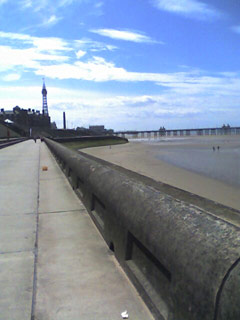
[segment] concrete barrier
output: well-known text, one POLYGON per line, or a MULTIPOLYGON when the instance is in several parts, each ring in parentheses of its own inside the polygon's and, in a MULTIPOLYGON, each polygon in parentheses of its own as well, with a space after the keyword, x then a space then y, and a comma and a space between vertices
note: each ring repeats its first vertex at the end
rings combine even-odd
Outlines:
POLYGON ((109 167, 70 150, 58 143, 45 139, 46 143, 57 159, 69 180, 72 186, 83 202, 107 243, 149 307, 156 319, 181 320, 240 320, 240 231, 238 227, 219 218, 200 208, 161 192, 109 167))
POLYGON ((16 139, 6 140, 2 140, 0 143, 0 149, 16 144, 27 140, 27 138, 14 138, 16 139))

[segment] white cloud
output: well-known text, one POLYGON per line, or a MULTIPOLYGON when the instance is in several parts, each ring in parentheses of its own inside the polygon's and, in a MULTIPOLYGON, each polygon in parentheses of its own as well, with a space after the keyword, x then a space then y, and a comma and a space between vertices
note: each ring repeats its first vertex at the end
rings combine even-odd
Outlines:
POLYGON ((60 38, 49 37, 49 38, 32 37, 31 39, 33 46, 37 48, 38 50, 43 51, 55 52, 59 51, 72 51, 72 49, 67 42, 60 38))
POLYGON ((0 5, 4 4, 5 3, 9 1, 7 0, 0 0, 0 5))
POLYGON ((104 51, 112 51, 117 49, 117 47, 112 45, 109 45, 105 43, 94 41, 90 39, 82 39, 80 40, 75 40, 74 42, 76 46, 81 48, 85 50, 88 50, 93 52, 104 51))
POLYGON ((22 40, 28 42, 34 37, 32 37, 30 36, 25 34, 15 33, 6 32, 0 31, 0 38, 6 38, 12 40, 22 40))
POLYGON ((15 66, 21 66, 27 68, 37 69, 40 68, 41 64, 40 62, 42 61, 63 62, 69 59, 67 56, 56 55, 44 53, 38 52, 40 51, 33 49, 35 48, 23 49, 14 49, 10 47, 6 46, 0 46, 0 65, 1 69, 5 69, 5 70, 13 68, 15 66))
POLYGON ((48 6, 49 6, 49 1, 47 0, 35 0, 33 3, 34 10, 35 12, 39 12, 40 11, 48 6))
POLYGON ((42 66, 34 72, 38 75, 44 75, 51 78, 60 79, 79 79, 99 82, 115 80, 122 81, 132 81, 134 77, 134 73, 128 73, 125 69, 116 67, 113 63, 105 61, 106 60, 100 57, 95 57, 91 60, 84 62, 78 61, 72 64, 65 64, 42 66))
POLYGON ((90 30, 91 32, 114 39, 129 41, 140 43, 153 43, 157 41, 155 41, 149 37, 145 35, 138 32, 128 31, 113 29, 96 29, 94 30, 90 30))
POLYGON ((76 56, 78 60, 79 59, 85 55, 87 53, 85 51, 79 50, 76 52, 76 56))
MULTIPOLYGON (((87 61, 77 61, 71 64, 66 63, 60 64, 43 65, 39 68, 36 69, 35 73, 39 75, 45 75, 50 78, 59 79, 77 79, 100 82, 111 81, 133 82, 137 82, 146 81, 155 82, 163 85, 167 85, 173 83, 177 83, 185 80, 187 73, 143 73, 127 71, 125 68, 116 67, 114 63, 106 61, 105 59, 101 57, 96 56, 91 59, 87 61)), ((192 77, 190 80, 194 81, 192 77)))
POLYGON ((79 48, 95 52, 100 51, 112 51, 118 48, 115 46, 100 42, 94 41, 90 39, 86 39, 67 41, 61 38, 53 37, 37 37, 22 33, 15 33, 0 31, 0 38, 7 39, 13 47, 16 47, 19 43, 22 47, 22 44, 28 45, 32 45, 39 50, 48 51, 71 51, 75 48, 79 48))
POLYGON ((24 9, 31 8, 33 4, 32 1, 33 0, 23 0, 20 2, 22 9, 24 9))
POLYGON ((10 41, 10 44, 15 47, 18 45, 19 40, 19 44, 31 45, 41 51, 69 51, 73 50, 69 47, 67 42, 60 38, 52 37, 36 37, 25 34, 19 33, 12 33, 0 31, 0 38, 4 38, 10 41), (18 41, 11 41, 13 40, 17 40, 18 41))
POLYGON ((152 0, 152 2, 158 9, 167 11, 182 15, 184 15, 191 18, 204 19, 217 17, 221 15, 215 8, 213 8, 209 5, 201 1, 195 0, 152 0))
POLYGON ((197 95, 212 95, 212 93, 222 96, 230 93, 234 96, 239 96, 240 86, 240 75, 226 72, 224 73, 219 73, 211 76, 198 70, 189 70, 185 72, 165 73, 146 73, 132 72, 122 68, 116 67, 114 63, 106 61, 104 58, 94 56, 96 57, 87 61, 77 61, 71 64, 66 63, 54 65, 42 65, 34 71, 38 75, 44 76, 55 79, 74 79, 98 82, 114 81, 129 82, 141 82, 145 81, 149 82, 153 82, 161 86, 164 91, 174 92, 176 94, 181 94, 181 93, 197 95))
POLYGON ((56 24, 61 20, 62 20, 62 17, 58 17, 55 15, 51 15, 48 19, 44 20, 42 24, 40 25, 46 27, 52 26, 56 24))
MULTIPOLYGON (((79 4, 87 1, 88 2, 93 2, 94 4, 94 0, 89 1, 89 0, 40 0, 18 0, 19 3, 16 4, 20 4, 21 9, 27 9, 31 7, 34 13, 42 13, 42 11, 46 11, 50 14, 55 14, 64 7, 71 6, 75 1, 79 4)), ((9 1, 9 0, 0 0, 0 4, 2 2, 9 1)))
POLYGON ((12 81, 16 81, 20 79, 21 77, 21 75, 16 73, 11 73, 13 74, 9 74, 3 77, 2 80, 7 82, 12 81))

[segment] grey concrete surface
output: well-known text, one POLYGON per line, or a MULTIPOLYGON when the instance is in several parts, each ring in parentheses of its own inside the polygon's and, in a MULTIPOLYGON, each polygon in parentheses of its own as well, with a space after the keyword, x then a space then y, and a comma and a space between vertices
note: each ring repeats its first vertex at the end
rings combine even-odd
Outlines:
POLYGON ((141 320, 153 319, 150 313, 130 282, 122 271, 114 257, 92 222, 83 205, 73 192, 68 182, 45 145, 41 145, 41 158, 40 167, 48 165, 48 171, 40 171, 40 194, 38 246, 37 285, 35 316, 36 320, 69 319, 73 320, 82 319, 90 320, 112 319, 122 319, 121 312, 128 310, 129 318, 141 320))
POLYGON ((0 320, 20 320, 31 319, 32 296, 33 282, 33 277, 34 255, 29 251, 25 252, 21 251, 16 253, 6 253, 0 255, 0 320))
POLYGON ((34 247, 36 235, 36 214, 25 214, 23 215, 0 216, 1 225, 0 240, 0 254, 6 252, 10 253, 11 252, 28 251, 32 251, 34 247))
POLYGON ((62 319, 75 320, 80 319, 94 320, 109 319, 113 320, 122 319, 121 312, 128 309, 129 319, 147 320, 152 318, 151 314, 125 275, 95 227, 81 202, 72 190, 64 175, 44 143, 29 141, 0 150, 0 320, 49 320, 62 319), (48 166, 48 171, 42 171, 42 166, 48 166))
POLYGON ((46 148, 45 144, 42 144, 42 149, 40 161, 40 192, 39 213, 51 212, 68 211, 83 209, 84 207, 75 194, 72 189, 70 185, 67 181, 65 176, 62 172, 59 166, 57 165, 55 160, 46 148), (42 171, 42 166, 46 166, 49 169, 46 171, 42 171))
POLYGON ((34 250, 36 234, 36 226, 38 195, 39 151, 40 144, 30 140, 22 143, 0 150, 0 320, 7 320, 30 319, 31 315, 33 290, 34 258, 34 250))

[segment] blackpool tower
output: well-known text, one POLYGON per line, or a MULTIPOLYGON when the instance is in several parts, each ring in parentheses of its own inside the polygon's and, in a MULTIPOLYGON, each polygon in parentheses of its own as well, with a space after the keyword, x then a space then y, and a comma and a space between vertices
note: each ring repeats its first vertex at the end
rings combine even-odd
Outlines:
POLYGON ((42 109, 42 113, 44 116, 48 116, 48 112, 47 97, 47 92, 45 84, 45 81, 43 77, 42 97, 43 97, 42 102, 43 100, 42 109))

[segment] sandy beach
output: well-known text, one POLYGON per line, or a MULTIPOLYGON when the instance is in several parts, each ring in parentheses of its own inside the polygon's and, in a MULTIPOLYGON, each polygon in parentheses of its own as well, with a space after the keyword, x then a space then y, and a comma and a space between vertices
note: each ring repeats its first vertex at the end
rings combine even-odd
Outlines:
POLYGON ((236 136, 224 136, 220 137, 169 138, 159 140, 139 141, 130 141, 129 144, 91 148, 85 149, 81 151, 131 170, 151 178, 157 181, 163 182, 206 198, 236 209, 240 210, 240 137, 236 136), (217 146, 221 147, 217 151, 217 146), (215 145, 215 151, 212 150, 215 145))

